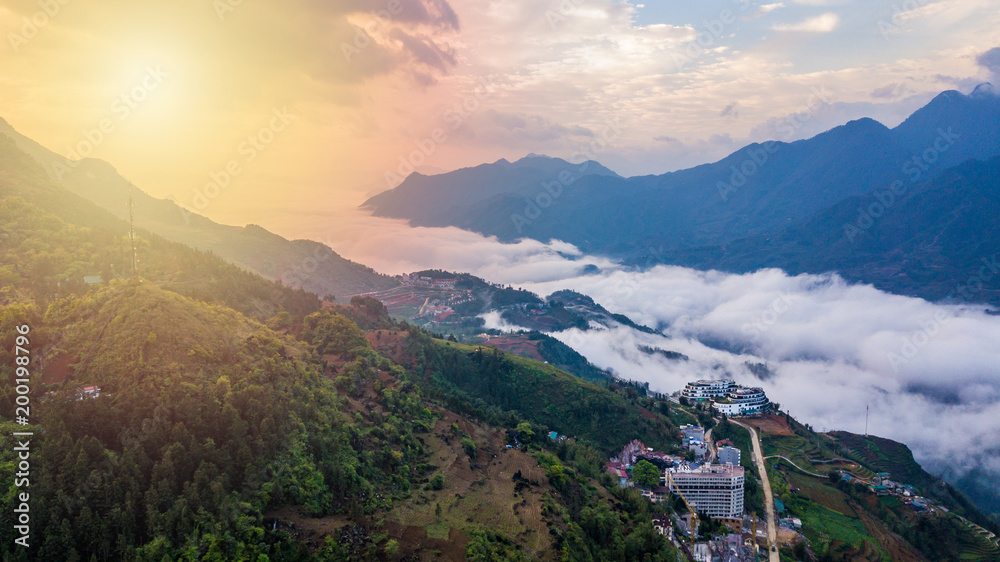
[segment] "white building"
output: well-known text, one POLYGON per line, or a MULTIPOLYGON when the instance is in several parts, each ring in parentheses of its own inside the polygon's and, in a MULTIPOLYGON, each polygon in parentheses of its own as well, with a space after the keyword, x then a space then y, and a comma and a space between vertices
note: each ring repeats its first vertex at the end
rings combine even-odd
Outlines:
POLYGON ((728 464, 739 466, 741 462, 741 450, 734 447, 725 446, 718 449, 718 458, 719 464, 725 465, 728 464))
POLYGON ((769 408, 769 401, 761 388, 740 387, 732 391, 722 398, 713 399, 713 407, 723 414, 730 416, 752 415, 764 413, 769 408))
POLYGON ((736 385, 734 381, 725 379, 723 380, 701 380, 694 382, 688 383, 682 391, 682 396, 693 401, 702 401, 725 396, 731 391, 736 389, 736 385))
POLYGON ((706 465, 696 469, 684 468, 669 469, 668 486, 672 492, 680 492, 698 511, 706 513, 714 519, 720 520, 734 528, 742 528, 742 519, 744 507, 744 470, 741 466, 727 465, 706 465))
POLYGON ((708 452, 708 448, 707 444, 703 441, 699 439, 691 439, 687 441, 687 445, 689 450, 694 452, 696 458, 702 458, 706 456, 708 452))

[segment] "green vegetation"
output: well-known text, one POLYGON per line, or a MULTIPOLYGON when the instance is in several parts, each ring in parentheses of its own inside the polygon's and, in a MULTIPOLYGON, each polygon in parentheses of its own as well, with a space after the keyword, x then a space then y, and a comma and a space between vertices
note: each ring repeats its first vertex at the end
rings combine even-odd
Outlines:
POLYGON ((649 445, 664 448, 676 444, 677 426, 667 417, 655 413, 645 417, 637 406, 637 398, 584 382, 553 367, 520 357, 478 347, 452 343, 448 345, 415 328, 409 328, 406 365, 413 373, 422 374, 432 392, 449 399, 449 408, 469 413, 496 425, 511 426, 515 416, 572 437, 583 439, 610 453, 635 437, 646 436, 649 445), (606 431, 610 427, 616 428, 615 432, 606 431))
MULTIPOLYGON (((623 424, 649 438, 669 427, 669 420, 644 421, 624 396, 528 360, 446 348, 424 332, 410 328, 406 338, 457 361, 440 377, 412 376, 372 348, 359 326, 405 328, 390 321, 380 303, 359 299, 349 306, 320 310, 314 295, 298 304, 295 294, 200 253, 180 248, 172 259, 167 249, 160 260, 147 244, 146 274, 170 271, 181 280, 200 274, 198 290, 145 281, 139 286, 110 274, 103 286, 65 285, 53 271, 83 273, 119 257, 86 253, 99 246, 99 228, 81 229, 42 212, 23 201, 7 199, 0 205, 8 224, 17 225, 17 238, 7 237, 2 249, 9 258, 0 317, 3 334, 3 415, 12 416, 11 357, 13 326, 29 323, 33 348, 41 356, 68 356, 67 382, 33 383, 34 422, 45 431, 32 440, 32 525, 38 532, 29 551, 13 549, 12 427, 6 421, 0 485, 4 491, 3 549, 8 559, 253 559, 257 560, 374 559, 379 552, 403 554, 414 546, 375 533, 380 517, 396 505, 423 501, 416 492, 438 493, 446 484, 442 473, 430 474, 423 437, 435 423, 441 407, 425 397, 424 390, 467 413, 484 412, 501 427, 521 426, 530 447, 556 446, 543 437, 549 421, 560 419, 576 402, 610 402, 599 421, 623 424), (500 406, 527 408, 536 403, 486 391, 487 400, 473 399, 444 382, 462 373, 458 366, 479 377, 494 370, 513 389, 544 381, 560 400, 542 405, 547 414, 524 416, 500 406), (334 517, 359 524, 327 537, 318 550, 311 551, 284 525, 264 514, 292 505, 310 518, 334 517), (270 310, 252 305, 254 292, 276 290, 289 297, 270 310), (101 386, 100 398, 79 400, 75 388, 84 384, 101 386), (239 282, 221 286, 215 276, 239 282)), ((544 519, 556 538, 551 546, 577 559, 604 559, 605 552, 673 559, 671 551, 652 530, 642 501, 611 511, 601 469, 604 455, 587 446, 563 443, 555 453, 562 470, 552 468, 544 519), (585 509, 616 514, 594 525, 585 509)), ((470 556, 516 559, 534 557, 503 535, 470 530, 470 556)), ((596 443, 599 429, 579 413, 569 420, 596 443)), ((456 435, 471 461, 480 453, 476 436, 456 435)), ((450 525, 436 522, 428 534, 448 538, 450 525)))
POLYGON ((635 482, 641 486, 650 487, 659 485, 661 474, 660 470, 653 464, 645 460, 641 460, 632 468, 632 477, 635 482))
POLYGON ((591 382, 602 382, 611 379, 608 373, 592 364, 582 355, 560 341, 552 337, 536 331, 528 332, 528 338, 537 341, 537 348, 540 355, 550 364, 560 369, 591 382))

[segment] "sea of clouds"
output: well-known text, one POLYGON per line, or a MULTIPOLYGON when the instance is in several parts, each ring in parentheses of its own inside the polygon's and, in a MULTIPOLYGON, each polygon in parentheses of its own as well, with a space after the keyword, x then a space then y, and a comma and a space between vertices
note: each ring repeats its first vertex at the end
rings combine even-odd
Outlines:
MULTIPOLYGON (((870 433, 907 443, 927 470, 953 481, 978 467, 994 490, 1000 488, 1000 316, 989 315, 986 305, 943 305, 883 292, 868 285, 849 284, 835 274, 790 276, 774 268, 741 275, 660 265, 642 269, 625 268, 606 258, 586 256, 570 244, 554 241, 547 244, 528 240, 511 245, 455 228, 414 228, 401 221, 375 218, 354 211, 331 220, 317 216, 313 222, 297 216, 295 226, 298 235, 325 242, 344 256, 390 274, 433 268, 470 272, 489 281, 517 286, 545 295, 565 288, 586 294, 605 307, 661 332, 656 336, 622 326, 588 331, 571 330, 554 335, 596 364, 629 379, 648 382, 653 390, 671 394, 693 379, 731 377, 740 383, 763 387, 771 399, 815 429, 865 432, 867 407, 870 433), (684 353, 690 361, 674 361, 639 351, 641 345, 684 353), (765 363, 772 374, 761 380, 749 370, 746 363, 765 363)), ((495 315, 486 318, 492 327, 509 328, 495 315)))

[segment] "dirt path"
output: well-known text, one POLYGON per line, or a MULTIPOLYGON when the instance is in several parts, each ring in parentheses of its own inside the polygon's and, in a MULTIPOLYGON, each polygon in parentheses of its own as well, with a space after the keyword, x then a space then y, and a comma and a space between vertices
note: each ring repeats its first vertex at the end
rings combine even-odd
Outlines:
POLYGON ((780 558, 776 548, 777 535, 776 520, 776 516, 774 510, 774 501, 769 479, 767 474, 759 436, 755 428, 740 422, 736 420, 730 419, 731 422, 748 430, 751 435, 753 447, 753 459, 757 467, 760 477, 765 498, 765 507, 767 515, 768 551, 770 562, 780 562, 780 558))

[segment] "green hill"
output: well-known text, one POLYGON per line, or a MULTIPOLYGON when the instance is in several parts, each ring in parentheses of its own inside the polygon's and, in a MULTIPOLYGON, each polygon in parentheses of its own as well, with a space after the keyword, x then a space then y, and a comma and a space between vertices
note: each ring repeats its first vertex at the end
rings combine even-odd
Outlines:
POLYGON ((7 153, 16 147, 17 157, 36 168, 30 173, 35 183, 52 184, 45 189, 51 190, 56 184, 78 197, 68 198, 62 195, 49 203, 71 210, 77 198, 81 198, 121 219, 128 220, 128 201, 130 196, 135 200, 135 219, 137 227, 171 241, 214 254, 229 262, 267 278, 323 296, 344 296, 392 287, 398 284, 395 279, 378 273, 366 266, 345 259, 325 245, 309 240, 287 240, 256 225, 241 227, 222 225, 181 207, 169 200, 157 199, 131 186, 108 162, 92 159, 72 162, 50 151, 19 133, 0 118, 0 151, 7 153))
MULTIPOLYGON (((126 223, 54 184, 8 142, 0 152, 0 344, 0 413, 3 437, 0 466, 2 552, 5 560, 370 560, 437 555, 448 560, 605 559, 676 560, 676 552, 650 525, 650 505, 634 491, 617 489, 603 472, 604 448, 630 437, 669 443, 670 418, 629 409, 638 396, 598 387, 537 363, 504 358, 476 364, 464 351, 432 378, 422 370, 407 370, 373 348, 353 318, 370 329, 404 330, 372 299, 354 299, 353 305, 323 308, 316 295, 283 287, 207 254, 139 232, 140 282, 133 281, 126 223), (539 412, 527 407, 543 403, 473 396, 446 381, 488 372, 490 365, 504 368, 503 388, 529 393, 530 385, 548 381, 562 411, 539 412), (31 430, 30 548, 15 546, 14 510, 19 504, 13 432, 31 430), (30 374, 30 425, 15 425, 15 335, 21 326, 29 326, 30 374), (569 426, 553 425, 575 404, 609 402, 607 423, 623 423, 620 437, 602 438, 580 413, 569 426), (544 436, 549 430, 578 431, 582 438, 556 444, 544 436), (522 447, 508 450, 506 430, 518 431, 522 447), (81 385, 101 388, 98 396, 83 395, 81 385)), ((447 346, 421 331, 407 332, 432 360, 447 346)))

